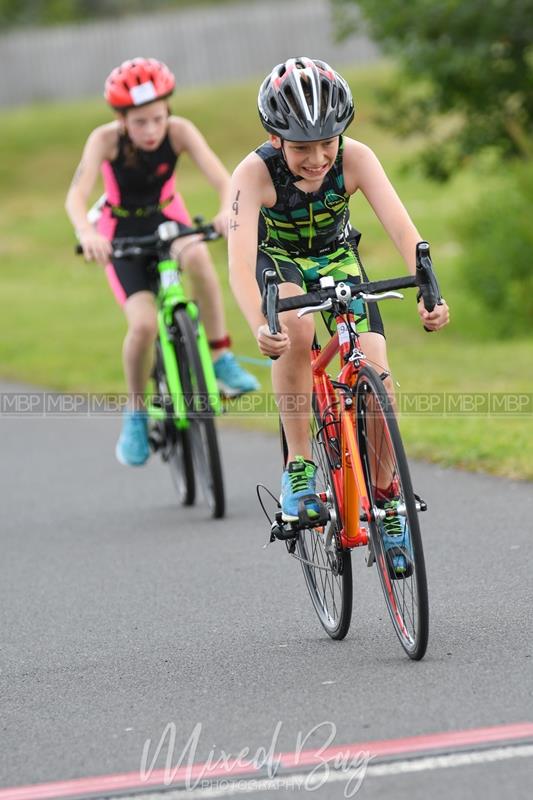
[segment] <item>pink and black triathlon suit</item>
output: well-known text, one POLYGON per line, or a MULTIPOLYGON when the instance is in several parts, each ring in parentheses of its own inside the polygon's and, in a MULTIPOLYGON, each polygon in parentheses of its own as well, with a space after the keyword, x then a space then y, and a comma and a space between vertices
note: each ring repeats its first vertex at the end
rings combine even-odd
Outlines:
MULTIPOLYGON (((127 165, 126 150, 129 141, 127 135, 121 135, 117 157, 112 161, 105 161, 102 165, 106 202, 97 227, 98 232, 110 240, 116 237, 141 236, 153 233, 161 222, 170 219, 192 226, 191 219, 182 199, 176 190, 174 172, 178 158, 172 147, 167 133, 160 146, 154 151, 135 150, 135 164, 127 165)), ((107 277, 117 300, 121 305, 133 294, 140 291, 152 291, 147 258, 141 258, 113 259, 106 267, 107 277)))

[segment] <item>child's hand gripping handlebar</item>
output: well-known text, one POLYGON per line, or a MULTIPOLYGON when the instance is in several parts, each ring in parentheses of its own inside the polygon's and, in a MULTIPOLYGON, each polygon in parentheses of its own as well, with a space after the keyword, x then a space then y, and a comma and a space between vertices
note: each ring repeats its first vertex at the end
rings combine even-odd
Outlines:
MULTIPOLYGON (((277 312, 278 290, 278 285, 276 279, 276 273, 272 270, 265 270, 264 275, 264 288, 262 302, 262 311, 267 320, 270 333, 274 334, 282 332, 277 312)), ((273 360, 277 360, 280 356, 269 356, 273 360)))
MULTIPOLYGON (((442 299, 436 277, 433 271, 429 243, 426 241, 420 241, 416 247, 416 283, 419 288, 417 295, 417 302, 422 298, 426 311, 432 312, 436 305, 442 305, 442 299)), ((432 332, 425 325, 424 328, 427 332, 432 332)))

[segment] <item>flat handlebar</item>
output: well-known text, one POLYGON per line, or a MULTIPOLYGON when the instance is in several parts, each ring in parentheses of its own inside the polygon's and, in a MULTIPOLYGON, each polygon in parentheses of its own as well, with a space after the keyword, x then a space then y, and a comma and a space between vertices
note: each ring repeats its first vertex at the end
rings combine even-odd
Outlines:
MULTIPOLYGON (((211 223, 203 223, 202 218, 196 217, 195 226, 191 227, 171 220, 161 223, 153 234, 141 236, 119 237, 113 239, 111 243, 114 257, 123 257, 150 254, 156 255, 162 248, 169 248, 173 241, 193 235, 202 235, 204 241, 213 241, 221 237, 211 223)), ((75 254, 83 254, 83 247, 78 243, 75 247, 75 254)))
MULTIPOLYGON (((442 304, 442 299, 436 277, 433 271, 428 242, 418 242, 416 250, 416 271, 415 275, 389 279, 362 282, 355 284, 344 281, 344 297, 339 290, 339 283, 335 286, 318 287, 304 294, 282 299, 278 298, 277 274, 272 270, 265 270, 264 275, 263 303, 262 308, 272 334, 281 332, 278 313, 291 310, 323 306, 327 299, 348 305, 352 300, 365 295, 372 295, 407 288, 419 288, 417 299, 423 298, 425 310, 432 311, 437 304, 442 304)), ((272 357, 274 361, 278 357, 272 357)))
MULTIPOLYGON (((280 312, 321 305, 326 299, 338 300, 336 287, 329 287, 325 288, 318 288, 305 294, 288 298, 278 299, 276 311, 280 312)), ((399 278, 353 284, 345 282, 351 289, 349 301, 363 294, 373 294, 407 288, 415 288, 417 285, 415 276, 407 276, 399 278)))

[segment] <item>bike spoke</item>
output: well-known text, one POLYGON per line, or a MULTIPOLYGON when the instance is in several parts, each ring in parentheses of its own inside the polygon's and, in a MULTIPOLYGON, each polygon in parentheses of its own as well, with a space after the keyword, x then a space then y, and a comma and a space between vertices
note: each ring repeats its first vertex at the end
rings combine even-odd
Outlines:
MULTIPOLYGON (((323 529, 308 529, 300 531, 295 556, 301 563, 309 592, 316 612, 324 628, 332 638, 340 639, 346 635, 350 624, 352 601, 352 581, 350 552, 341 550, 338 525, 338 515, 336 511, 335 521, 329 521, 323 529)), ((334 491, 333 481, 322 435, 322 423, 316 410, 311 430, 312 459, 317 466, 316 489, 318 493, 325 493, 332 498, 334 491)))

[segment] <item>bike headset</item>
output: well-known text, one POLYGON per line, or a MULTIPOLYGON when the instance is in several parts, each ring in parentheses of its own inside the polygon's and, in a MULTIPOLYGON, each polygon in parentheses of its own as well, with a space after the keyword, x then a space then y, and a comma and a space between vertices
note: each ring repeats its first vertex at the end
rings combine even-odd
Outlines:
MULTIPOLYGON (((297 142, 309 142, 329 139, 341 135, 352 121, 355 113, 354 103, 350 89, 346 81, 325 62, 305 57, 295 57, 277 65, 261 84, 258 95, 258 111, 263 126, 270 133, 279 137, 281 141, 281 154, 286 166, 288 167, 283 145, 285 140, 297 142)), ((292 183, 302 179, 300 176, 293 176, 292 183)))

